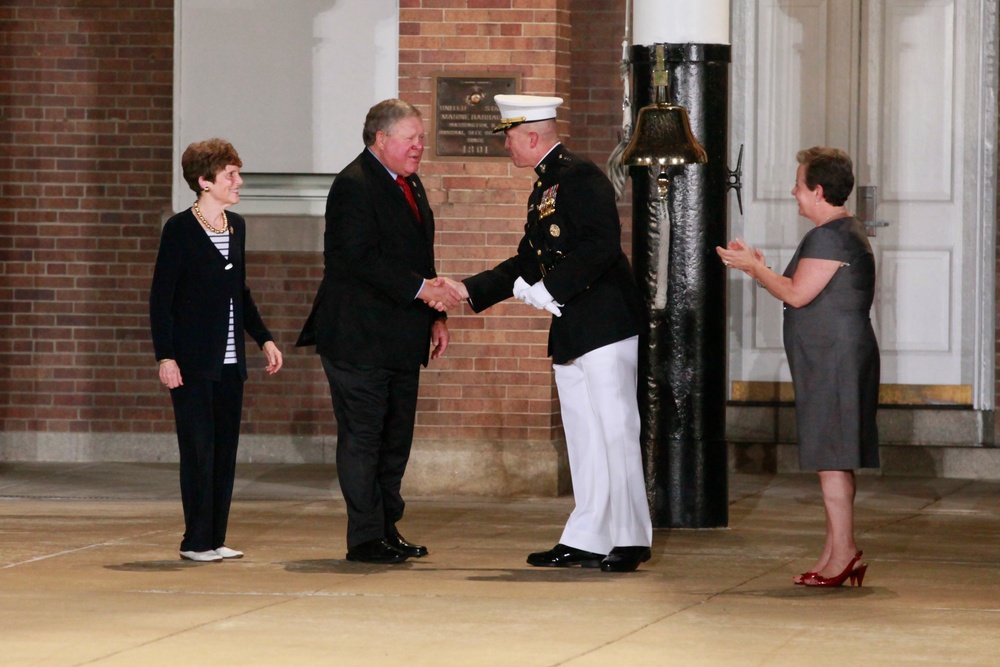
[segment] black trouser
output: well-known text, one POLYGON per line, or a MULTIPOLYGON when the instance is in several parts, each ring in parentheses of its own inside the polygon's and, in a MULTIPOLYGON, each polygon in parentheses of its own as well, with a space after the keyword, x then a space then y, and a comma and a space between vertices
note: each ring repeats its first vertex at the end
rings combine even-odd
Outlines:
POLYGON ((220 382, 194 377, 184 377, 182 386, 171 390, 180 455, 180 484, 185 523, 185 532, 180 549, 184 551, 207 551, 224 545, 232 496, 242 409, 243 383, 236 364, 224 365, 220 382))
POLYGON ((352 364, 320 357, 329 381, 338 434, 336 459, 340 486, 345 499, 348 517, 347 538, 348 549, 395 531, 395 524, 402 518, 405 504, 400 493, 401 482, 409 457, 413 434, 420 370, 400 371, 352 364))

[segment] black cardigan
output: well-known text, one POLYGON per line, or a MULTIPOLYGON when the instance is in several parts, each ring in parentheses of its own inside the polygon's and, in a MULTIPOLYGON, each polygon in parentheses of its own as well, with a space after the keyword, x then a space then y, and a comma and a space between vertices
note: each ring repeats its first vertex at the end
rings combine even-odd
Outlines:
POLYGON ((231 232, 229 259, 223 257, 189 209, 188 209, 169 218, 163 229, 150 292, 150 322, 156 360, 175 359, 183 377, 199 376, 212 380, 220 380, 228 334, 230 298, 233 302, 235 338, 239 373, 244 380, 247 376, 244 332, 249 333, 261 347, 273 338, 263 321, 251 296, 245 277, 245 220, 236 213, 227 212, 231 232))

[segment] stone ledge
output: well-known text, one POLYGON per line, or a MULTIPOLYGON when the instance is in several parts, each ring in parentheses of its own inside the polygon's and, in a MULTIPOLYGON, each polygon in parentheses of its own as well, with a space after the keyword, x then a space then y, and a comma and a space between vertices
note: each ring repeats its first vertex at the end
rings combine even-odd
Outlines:
MULTIPOLYGON (((419 496, 452 495, 503 497, 528 496, 555 496, 570 492, 569 466, 564 442, 500 442, 415 440, 404 483, 408 493, 419 496)), ((35 462, 178 462, 178 454, 175 434, 140 434, 50 433, 20 432, 16 433, 0 433, 0 461, 35 462)), ((245 435, 240 437, 239 463, 334 464, 336 460, 336 438, 327 436, 305 437, 245 435)))
MULTIPOLYGON (((882 445, 880 449, 881 468, 877 470, 865 470, 858 474, 876 474, 886 476, 905 476, 939 478, 952 478, 1000 481, 1000 448, 989 447, 882 445)), ((734 472, 760 474, 799 472, 797 444, 792 443, 730 443, 729 471, 734 472)))
MULTIPOLYGON (((407 493, 417 496, 449 495, 495 497, 539 496, 548 497, 570 493, 572 487, 564 442, 500 442, 415 440, 405 480, 407 493)), ((23 433, 0 433, 0 461, 21 462, 156 462, 177 463, 177 448, 174 434, 89 434, 23 433)), ((1000 480, 1000 448, 985 446, 887 444, 881 446, 882 468, 873 474, 889 475, 1000 480)), ((242 436, 238 460, 242 463, 287 464, 335 464, 336 437, 242 436)), ((792 442, 740 442, 729 443, 729 471, 745 473, 798 472, 797 446, 792 442)))
POLYGON ((404 483, 408 492, 417 495, 431 495, 446 494, 503 497, 530 496, 557 496, 571 491, 568 459, 564 442, 500 442, 414 441, 404 483))
MULTIPOLYGON (((907 446, 953 446, 976 447, 993 445, 996 441, 994 411, 930 408, 882 407, 878 413, 880 443, 884 445, 907 446)), ((728 404, 726 436, 729 442, 754 443, 789 443, 797 440, 794 408, 788 405, 752 405, 728 404)))
MULTIPOLYGON (((920 407, 881 407, 878 414, 881 468, 865 474, 1000 480, 1000 450, 993 445, 997 442, 995 412, 967 409, 920 407)), ((727 409, 727 438, 730 443, 730 470, 738 472, 798 472, 798 451, 794 408, 788 405, 760 405, 728 404, 727 409)))

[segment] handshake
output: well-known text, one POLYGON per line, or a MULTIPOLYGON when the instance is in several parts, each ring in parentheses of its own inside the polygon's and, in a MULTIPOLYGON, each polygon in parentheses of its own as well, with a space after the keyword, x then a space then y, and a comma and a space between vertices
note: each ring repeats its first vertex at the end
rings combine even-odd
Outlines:
POLYGON ((432 308, 438 311, 450 310, 469 298, 468 290, 462 282, 447 277, 438 277, 432 280, 428 278, 417 296, 432 308))
MULTIPOLYGON (((445 277, 439 277, 433 280, 426 281, 418 296, 422 300, 429 306, 439 311, 445 311, 453 308, 463 301, 469 299, 469 293, 464 283, 445 277)), ((545 287, 541 280, 530 286, 523 278, 518 277, 514 284, 513 291, 513 296, 531 306, 548 311, 557 317, 561 316, 560 304, 557 303, 545 287)))

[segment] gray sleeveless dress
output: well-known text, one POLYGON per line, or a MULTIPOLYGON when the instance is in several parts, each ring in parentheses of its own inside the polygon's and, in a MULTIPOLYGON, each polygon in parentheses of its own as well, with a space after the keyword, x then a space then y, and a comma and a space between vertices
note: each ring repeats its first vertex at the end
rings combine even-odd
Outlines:
POLYGON ((785 304, 783 328, 784 344, 794 385, 800 466, 801 470, 848 470, 879 467, 878 435, 876 421, 880 375, 880 355, 870 318, 875 286, 875 261, 863 225, 853 217, 846 217, 817 226, 805 235, 784 273, 788 278, 793 275, 801 259, 807 258, 836 260, 845 263, 812 302, 798 309, 785 304))

